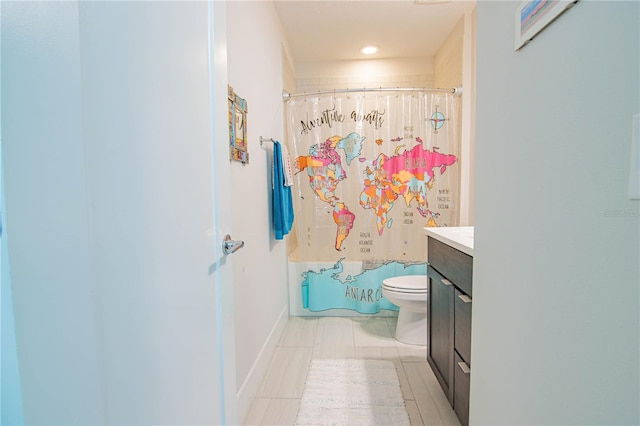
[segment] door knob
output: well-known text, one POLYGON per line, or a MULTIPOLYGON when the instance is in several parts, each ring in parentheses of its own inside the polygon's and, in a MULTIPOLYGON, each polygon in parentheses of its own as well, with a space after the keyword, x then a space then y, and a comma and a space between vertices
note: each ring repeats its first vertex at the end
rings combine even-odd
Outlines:
POLYGON ((225 255, 228 255, 234 253, 238 250, 244 246, 244 241, 236 241, 232 240, 229 234, 226 234, 223 240, 223 251, 225 255))

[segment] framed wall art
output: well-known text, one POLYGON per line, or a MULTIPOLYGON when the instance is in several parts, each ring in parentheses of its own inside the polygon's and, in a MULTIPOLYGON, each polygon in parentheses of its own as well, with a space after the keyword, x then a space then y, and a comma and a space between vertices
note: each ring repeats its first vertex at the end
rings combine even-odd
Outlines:
POLYGON ((230 153, 230 159, 241 162, 248 165, 249 160, 247 130, 247 101, 236 94, 231 86, 228 86, 229 123, 230 153))
POLYGON ((518 50, 530 41, 540 32, 560 15, 575 4, 579 0, 528 0, 523 2, 516 8, 515 19, 515 50, 518 50))

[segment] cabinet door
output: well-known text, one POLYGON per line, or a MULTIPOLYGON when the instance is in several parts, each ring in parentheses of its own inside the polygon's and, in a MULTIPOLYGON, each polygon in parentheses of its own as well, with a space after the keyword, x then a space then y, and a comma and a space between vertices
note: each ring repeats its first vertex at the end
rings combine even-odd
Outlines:
POLYGON ((434 269, 429 266, 428 271, 428 329, 427 341, 428 347, 428 361, 433 371, 450 403, 453 403, 454 332, 454 286, 434 269))

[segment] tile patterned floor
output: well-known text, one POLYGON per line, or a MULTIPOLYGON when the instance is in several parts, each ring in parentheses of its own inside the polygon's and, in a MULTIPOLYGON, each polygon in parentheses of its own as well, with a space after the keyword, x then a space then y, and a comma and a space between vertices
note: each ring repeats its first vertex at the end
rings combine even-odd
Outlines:
POLYGON ((393 338, 396 318, 366 317, 291 317, 271 361, 270 366, 245 419, 244 425, 294 425, 311 359, 333 358, 382 359, 394 361, 401 387, 412 425, 460 425, 437 381, 426 361, 426 348, 398 343, 393 338))

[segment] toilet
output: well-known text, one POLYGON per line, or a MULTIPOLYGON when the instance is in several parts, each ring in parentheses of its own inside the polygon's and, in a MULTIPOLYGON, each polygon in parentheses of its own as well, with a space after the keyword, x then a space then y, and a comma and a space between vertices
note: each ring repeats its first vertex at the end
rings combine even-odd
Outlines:
POLYGON ((383 280, 382 291, 383 295, 392 303, 398 306, 399 310, 395 335, 395 339, 403 343, 409 344, 426 346, 427 338, 427 275, 405 275, 388 278, 383 280))

